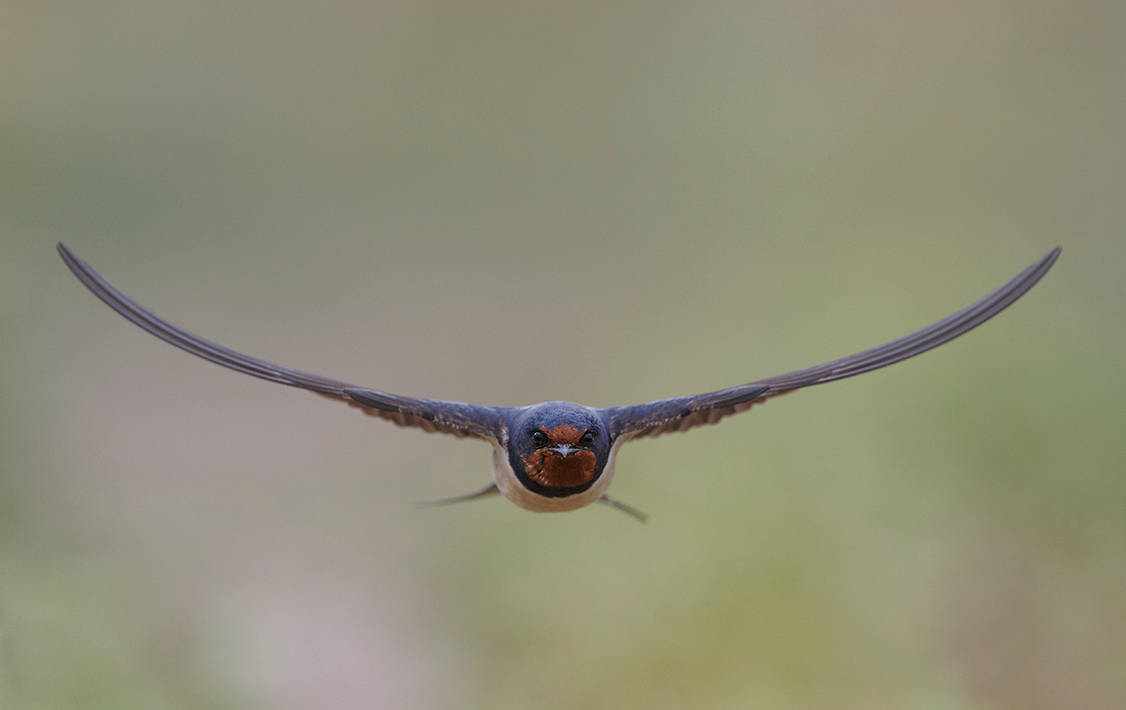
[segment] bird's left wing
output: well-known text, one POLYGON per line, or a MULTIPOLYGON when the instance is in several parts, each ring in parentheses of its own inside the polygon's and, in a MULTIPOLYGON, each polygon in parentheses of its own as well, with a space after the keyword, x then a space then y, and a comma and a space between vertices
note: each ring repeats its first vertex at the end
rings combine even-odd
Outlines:
POLYGON ((611 436, 625 440, 686 430, 696 426, 714 423, 727 416, 744 411, 768 398, 813 385, 845 378, 884 367, 925 352, 961 335, 990 319, 1017 300, 1044 276, 1059 256, 1061 248, 1057 247, 989 295, 950 316, 916 332, 874 348, 815 366, 725 389, 692 396, 661 400, 636 405, 606 408, 600 411, 609 423, 611 436))
POLYGON ((126 296, 60 242, 56 248, 66 264, 80 281, 101 300, 132 323, 170 344, 197 356, 236 371, 274 382, 304 389, 360 407, 364 412, 390 421, 398 425, 415 427, 426 431, 450 434, 460 437, 473 436, 502 442, 505 435, 505 408, 408 397, 377 391, 279 365, 241 353, 198 336, 181 328, 158 316, 126 296))

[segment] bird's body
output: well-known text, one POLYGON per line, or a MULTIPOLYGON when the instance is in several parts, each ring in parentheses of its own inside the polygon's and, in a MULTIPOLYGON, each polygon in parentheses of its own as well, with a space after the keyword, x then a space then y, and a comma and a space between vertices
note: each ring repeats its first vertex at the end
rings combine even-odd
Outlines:
POLYGON ((582 491, 567 496, 548 496, 529 489, 519 478, 507 452, 503 447, 494 446, 493 465, 493 485, 499 493, 520 507, 534 512, 564 512, 578 509, 604 498, 614 474, 614 462, 618 446, 611 447, 605 466, 594 484, 582 491))
POLYGON ((494 484, 502 495, 523 508, 539 512, 559 512, 577 509, 603 498, 613 476, 615 456, 621 440, 612 441, 607 434, 611 429, 599 410, 568 402, 546 402, 513 411, 506 431, 528 434, 514 438, 511 434, 494 449, 494 484))
POLYGON ((985 298, 950 316, 903 338, 827 363, 717 391, 620 407, 594 408, 567 402, 547 402, 521 407, 497 407, 406 397, 373 390, 270 363, 221 346, 173 325, 128 298, 60 243, 57 248, 67 266, 95 295, 128 320, 176 347, 231 369, 271 381, 309 390, 359 407, 366 413, 426 431, 481 438, 493 446, 493 482, 479 491, 442 502, 462 500, 498 492, 522 508, 539 512, 571 511, 596 502, 606 502, 640 518, 639 512, 607 496, 618 449, 627 441, 714 423, 774 397, 794 390, 867 372, 918 355, 961 335, 992 317, 1023 295, 1051 268, 1061 252, 1058 247, 985 298))

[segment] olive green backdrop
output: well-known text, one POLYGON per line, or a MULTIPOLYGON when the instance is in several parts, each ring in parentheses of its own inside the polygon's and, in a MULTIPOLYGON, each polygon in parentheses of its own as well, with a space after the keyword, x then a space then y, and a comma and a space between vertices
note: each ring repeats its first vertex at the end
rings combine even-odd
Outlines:
POLYGON ((579 3, 15 2, 0 15, 0 708, 295 708, 1120 708, 1126 705, 1126 447, 1124 439, 1126 113, 1122 3, 995 2, 579 3), (53 251, 59 239, 153 310, 211 339, 278 362, 400 393, 502 405, 558 398, 606 406, 717 388, 834 358, 909 332, 976 300, 1059 243, 1064 256, 1040 285, 989 325, 916 361, 779 400, 717 426, 625 447, 612 493, 653 515, 647 526, 602 506, 564 515, 531 515, 499 499, 419 511, 413 501, 470 491, 490 479, 488 447, 396 428, 315 396, 238 375, 173 350, 112 314, 71 277, 53 251))

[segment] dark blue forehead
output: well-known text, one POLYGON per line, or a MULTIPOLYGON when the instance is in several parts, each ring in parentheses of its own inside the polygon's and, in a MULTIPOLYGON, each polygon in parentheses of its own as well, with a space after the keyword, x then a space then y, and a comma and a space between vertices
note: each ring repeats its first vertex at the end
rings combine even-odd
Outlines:
POLYGON ((597 413, 586 407, 574 403, 558 401, 551 401, 531 406, 522 412, 516 419, 516 426, 533 430, 542 427, 550 428, 560 425, 569 425, 584 429, 601 423, 597 413))

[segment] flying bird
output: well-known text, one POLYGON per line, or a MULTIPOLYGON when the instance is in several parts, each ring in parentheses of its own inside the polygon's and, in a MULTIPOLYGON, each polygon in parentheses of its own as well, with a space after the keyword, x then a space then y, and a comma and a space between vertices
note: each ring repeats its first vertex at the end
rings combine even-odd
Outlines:
POLYGON ((488 406, 401 396, 285 367, 232 350, 182 329, 131 300, 62 244, 56 246, 66 265, 91 292, 126 319, 155 336, 187 352, 239 372, 333 398, 398 425, 462 437, 474 437, 490 443, 493 449, 493 482, 478 491, 431 503, 450 503, 499 493, 524 509, 540 512, 571 511, 596 502, 609 504, 643 520, 645 514, 607 495, 619 447, 628 441, 692 429, 747 410, 774 397, 809 386, 834 381, 878 369, 926 352, 967 332, 1001 312, 1035 285, 1055 263, 1061 251, 1058 247, 977 302, 921 330, 879 346, 815 366, 711 392, 624 406, 595 408, 558 400, 518 407, 488 406))

